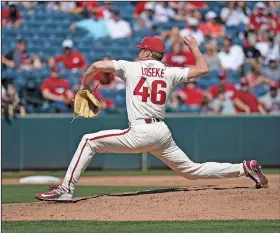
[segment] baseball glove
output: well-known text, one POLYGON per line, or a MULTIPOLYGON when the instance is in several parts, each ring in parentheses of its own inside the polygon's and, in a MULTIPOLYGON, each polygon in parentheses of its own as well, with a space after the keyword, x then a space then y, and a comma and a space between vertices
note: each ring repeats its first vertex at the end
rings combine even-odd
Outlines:
POLYGON ((97 116, 100 112, 101 108, 101 104, 99 100, 88 90, 82 90, 78 91, 75 97, 74 108, 74 113, 79 116, 82 117, 89 118, 97 116))

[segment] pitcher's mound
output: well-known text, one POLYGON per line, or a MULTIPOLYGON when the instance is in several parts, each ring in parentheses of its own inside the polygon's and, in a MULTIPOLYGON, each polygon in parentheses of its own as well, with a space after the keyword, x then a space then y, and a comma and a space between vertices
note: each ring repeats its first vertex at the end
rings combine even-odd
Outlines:
POLYGON ((30 220, 100 220, 123 221, 160 220, 207 220, 256 219, 280 219, 279 203, 280 191, 280 187, 279 183, 272 183, 267 189, 256 189, 249 185, 192 186, 181 188, 173 188, 149 190, 132 193, 126 193, 110 195, 101 195, 89 197, 77 198, 71 203, 37 202, 32 203, 10 204, 3 205, 3 220, 15 221, 30 220))

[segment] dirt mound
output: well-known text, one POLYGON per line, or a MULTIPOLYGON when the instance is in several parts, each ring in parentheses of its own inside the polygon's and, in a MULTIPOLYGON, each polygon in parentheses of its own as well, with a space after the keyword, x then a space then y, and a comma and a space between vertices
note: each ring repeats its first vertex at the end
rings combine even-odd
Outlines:
POLYGON ((57 203, 43 202, 12 204, 7 204, 2 206, 2 219, 12 221, 35 220, 100 220, 123 221, 160 220, 206 220, 255 219, 280 219, 279 200, 280 202, 280 191, 279 176, 275 176, 270 182, 269 188, 263 189, 255 189, 250 185, 241 183, 237 184, 207 185, 195 186, 191 185, 183 188, 175 188, 157 189, 132 193, 128 193, 109 195, 101 195, 89 197, 78 198, 72 203, 57 203))

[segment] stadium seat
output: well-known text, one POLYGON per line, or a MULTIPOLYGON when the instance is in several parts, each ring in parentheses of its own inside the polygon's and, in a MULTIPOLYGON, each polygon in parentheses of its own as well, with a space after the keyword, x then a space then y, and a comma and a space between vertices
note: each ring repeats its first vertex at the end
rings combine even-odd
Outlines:
POLYGON ((107 99, 110 99, 114 101, 115 103, 117 100, 117 91, 108 89, 100 89, 99 91, 101 95, 107 99))
POLYGON ((116 97, 115 102, 117 106, 124 106, 125 104, 126 98, 125 89, 123 90, 118 91, 116 97))
POLYGON ((199 48, 201 52, 201 53, 205 53, 206 51, 205 45, 203 44, 199 46, 199 48))
POLYGON ((227 72, 229 82, 234 83, 239 83, 240 77, 240 73, 239 71, 229 70, 227 72))
POLYGON ((224 39, 225 38, 220 37, 218 38, 217 39, 218 46, 219 48, 222 47, 224 39))
POLYGON ((229 26, 231 27, 226 27, 226 34, 231 38, 233 38, 237 36, 239 32, 238 29, 238 27, 234 26, 229 26))
POLYGON ((149 31, 151 30, 145 29, 141 29, 143 30, 136 31, 134 34, 134 36, 140 37, 144 38, 142 37, 149 36, 151 32, 149 31))
POLYGON ((19 77, 18 71, 14 69, 10 69, 9 68, 2 70, 2 77, 3 81, 5 79, 13 79, 17 77, 18 75, 19 77))
POLYGON ((201 107, 197 106, 190 106, 183 104, 182 104, 174 111, 177 112, 183 112, 192 113, 199 112, 201 111, 201 107))
POLYGON ((24 77, 20 75, 18 75, 14 80, 13 84, 18 88, 19 88, 19 89, 24 87, 26 84, 27 83, 27 79, 24 77))
POLYGON ((234 37, 233 42, 233 44, 240 45, 238 46, 243 46, 244 41, 238 37, 234 37))
POLYGON ((243 66, 243 75, 245 75, 251 70, 252 66, 252 64, 250 63, 244 63, 243 66))
POLYGON ((218 71, 212 71, 210 72, 206 75, 198 79, 197 80, 198 87, 202 89, 202 90, 206 90, 210 87, 218 83, 219 82, 218 75, 218 71))
POLYGON ((180 29, 183 29, 185 27, 186 23, 185 21, 172 21, 174 25, 180 29))
POLYGON ((260 85, 255 88, 251 90, 251 94, 252 93, 258 97, 260 97, 264 95, 269 91, 269 86, 267 85, 262 85, 264 84, 260 85))

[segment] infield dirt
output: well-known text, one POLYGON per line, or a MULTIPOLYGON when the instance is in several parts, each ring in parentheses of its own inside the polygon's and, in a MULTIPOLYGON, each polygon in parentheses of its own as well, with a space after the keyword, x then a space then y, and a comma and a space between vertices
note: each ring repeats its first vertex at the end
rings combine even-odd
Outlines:
MULTIPOLYGON (((280 219, 280 175, 268 175, 269 183, 269 187, 264 189, 255 189, 251 180, 247 178, 215 180, 206 180, 190 181, 178 176, 144 176, 84 177, 80 180, 79 185, 118 186, 170 186, 175 187, 182 186, 179 188, 174 188, 156 189, 131 193, 127 193, 103 195, 76 198, 73 203, 65 203, 43 202, 8 204, 2 205, 2 219, 9 221, 42 220, 91 220, 130 221, 153 220, 221 220, 244 219, 252 220, 265 219, 280 219)), ((3 179, 2 184, 17 184, 17 179, 3 179)))

